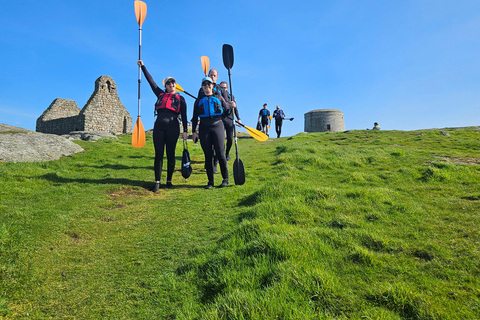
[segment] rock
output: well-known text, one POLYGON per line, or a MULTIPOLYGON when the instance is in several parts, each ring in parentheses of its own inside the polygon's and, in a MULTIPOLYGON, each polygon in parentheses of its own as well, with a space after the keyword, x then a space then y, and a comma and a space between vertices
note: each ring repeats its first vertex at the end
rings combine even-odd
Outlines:
POLYGON ((0 133, 28 133, 30 134, 35 133, 34 131, 22 128, 9 125, 0 123, 0 133))
POLYGON ((440 133, 445 136, 450 136, 450 134, 448 132, 444 131, 441 130, 440 133))
POLYGON ((103 139, 110 139, 119 140, 114 132, 89 131, 74 131, 67 135, 64 135, 64 137, 70 140, 74 140, 93 141, 91 142, 97 141, 103 139))
POLYGON ((32 133, 0 133, 0 162, 38 162, 56 160, 64 156, 68 156, 75 153, 83 151, 83 148, 76 144, 58 135, 50 134, 34 133, 32 130, 32 133))

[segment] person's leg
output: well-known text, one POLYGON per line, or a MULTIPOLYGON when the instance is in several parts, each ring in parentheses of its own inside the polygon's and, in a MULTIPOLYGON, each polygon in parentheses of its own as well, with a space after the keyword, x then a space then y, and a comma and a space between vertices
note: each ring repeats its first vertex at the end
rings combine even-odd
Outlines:
POLYGON ((202 149, 204 153, 205 161, 205 167, 208 180, 208 185, 213 186, 214 181, 213 164, 213 154, 211 136, 210 132, 208 127, 201 125, 199 131, 199 136, 202 149))
POLYGON ((229 120, 228 118, 226 122, 225 120, 224 123, 225 129, 227 142, 226 143, 225 156, 226 154, 227 161, 230 160, 230 155, 229 155, 232 145, 233 145, 234 135, 235 125, 234 127, 233 121, 227 121, 229 120))
POLYGON ((212 135, 212 139, 217 157, 219 162, 222 176, 223 180, 221 187, 228 185, 228 166, 225 154, 225 138, 224 127, 223 122, 217 122, 211 133, 212 135))
POLYGON ((180 128, 177 120, 173 120, 170 124, 168 129, 165 135, 166 144, 167 164, 167 187, 173 186, 171 183, 172 179, 173 173, 175 169, 175 152, 177 143, 180 133, 180 128))
POLYGON ((154 167, 155 181, 156 182, 153 191, 158 191, 160 182, 163 163, 164 150, 165 144, 165 133, 160 127, 157 123, 154 127, 153 138, 155 153, 154 167))

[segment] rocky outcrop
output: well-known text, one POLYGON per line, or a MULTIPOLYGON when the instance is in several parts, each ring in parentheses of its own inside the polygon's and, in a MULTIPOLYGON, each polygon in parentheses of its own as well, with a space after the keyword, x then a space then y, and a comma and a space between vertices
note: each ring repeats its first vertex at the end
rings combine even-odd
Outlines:
POLYGON ((97 141, 103 139, 109 139, 118 140, 118 139, 115 133, 111 132, 91 131, 77 131, 67 134, 69 135, 64 135, 64 137, 70 140, 74 140, 93 141, 91 142, 97 141))
POLYGON ((64 156, 68 156, 75 153, 83 151, 83 148, 71 141, 60 136, 52 134, 35 133, 31 134, 27 133, 0 133, 0 162, 36 162, 57 160, 64 156))

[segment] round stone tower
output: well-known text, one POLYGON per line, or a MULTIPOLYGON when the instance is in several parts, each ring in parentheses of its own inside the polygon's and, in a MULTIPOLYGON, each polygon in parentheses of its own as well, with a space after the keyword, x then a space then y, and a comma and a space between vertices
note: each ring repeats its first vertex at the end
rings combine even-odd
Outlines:
POLYGON ((335 109, 318 109, 310 111, 305 114, 305 121, 304 128, 305 132, 341 132, 345 131, 345 126, 344 121, 343 112, 335 109))

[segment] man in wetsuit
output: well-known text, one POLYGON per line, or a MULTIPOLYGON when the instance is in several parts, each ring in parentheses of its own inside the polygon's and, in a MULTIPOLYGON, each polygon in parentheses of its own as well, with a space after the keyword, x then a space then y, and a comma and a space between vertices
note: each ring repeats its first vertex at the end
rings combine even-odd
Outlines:
MULTIPOLYGON (((226 157, 227 161, 231 159, 229 155, 233 142, 235 126, 233 117, 233 113, 229 114, 231 115, 224 114, 222 119, 225 127, 227 143, 226 146, 226 157)), ((224 81, 220 83, 220 86, 224 92, 226 92, 228 98, 227 102, 232 101, 236 102, 235 97, 231 95, 228 91, 228 84, 224 81)), ((240 124, 241 122, 238 111, 238 108, 233 108, 237 120, 240 124)))
POLYGON ((280 138, 281 132, 281 128, 283 123, 283 119, 285 119, 285 115, 283 111, 282 109, 281 111, 279 104, 278 106, 277 104, 276 109, 273 113, 273 117, 275 120, 275 129, 277 134, 277 138, 280 138))
POLYGON ((260 122, 261 119, 262 132, 268 135, 268 128, 270 120, 270 113, 268 109, 267 111, 267 103, 265 103, 259 113, 259 116, 258 121, 260 122))

